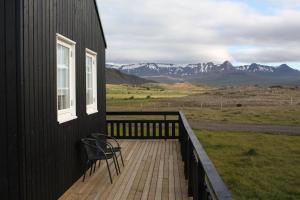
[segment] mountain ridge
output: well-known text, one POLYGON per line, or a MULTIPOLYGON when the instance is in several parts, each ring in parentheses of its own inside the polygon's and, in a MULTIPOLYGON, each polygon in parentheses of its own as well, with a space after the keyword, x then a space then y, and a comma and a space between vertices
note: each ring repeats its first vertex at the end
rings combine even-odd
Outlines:
MULTIPOLYGON (((212 62, 193 64, 182 64, 160 63, 143 63, 119 65, 111 64, 107 64, 107 67, 117 69, 124 73, 146 78, 152 80, 157 80, 156 77, 162 77, 162 76, 176 78, 182 81, 182 79, 190 81, 194 81, 214 83, 218 84, 218 82, 227 83, 233 82, 236 84, 246 84, 250 83, 252 84, 256 82, 266 84, 300 84, 300 71, 292 68, 285 64, 278 66, 271 66, 254 63, 248 65, 234 66, 228 60, 221 64, 215 64, 212 62), (218 80, 219 79, 224 79, 224 81, 218 80), (238 81, 233 79, 240 79, 238 81)), ((162 82, 160 78, 159 82, 162 82)))

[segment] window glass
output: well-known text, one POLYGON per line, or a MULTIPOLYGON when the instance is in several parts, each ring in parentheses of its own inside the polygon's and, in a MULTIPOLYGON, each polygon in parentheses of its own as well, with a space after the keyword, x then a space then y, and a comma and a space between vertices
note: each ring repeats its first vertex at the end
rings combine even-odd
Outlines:
POLYGON ((58 106, 58 110, 62 110, 70 108, 70 58, 70 49, 60 44, 57 44, 57 84, 58 106))
POLYGON ((97 53, 88 49, 86 49, 86 100, 87 114, 92 114, 98 112, 97 103, 97 53))
POLYGON ((68 38, 57 33, 56 37, 56 42, 57 70, 57 120, 60 124, 77 118, 76 113, 76 80, 75 55, 75 51, 76 43, 68 38))
POLYGON ((90 105, 94 103, 93 100, 93 69, 93 58, 89 56, 86 56, 86 91, 86 101, 87 105, 90 105))

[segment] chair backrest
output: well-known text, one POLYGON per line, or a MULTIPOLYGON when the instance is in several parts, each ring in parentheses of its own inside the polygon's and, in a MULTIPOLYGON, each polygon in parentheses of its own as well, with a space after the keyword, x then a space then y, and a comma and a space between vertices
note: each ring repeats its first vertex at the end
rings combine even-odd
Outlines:
POLYGON ((92 133, 91 136, 93 138, 96 140, 96 144, 101 148, 104 150, 108 149, 107 148, 106 141, 106 137, 98 133, 92 133))
POLYGON ((82 144, 84 148, 87 158, 90 160, 100 155, 98 154, 100 153, 97 149, 97 147, 96 140, 92 138, 85 138, 81 139, 82 144))

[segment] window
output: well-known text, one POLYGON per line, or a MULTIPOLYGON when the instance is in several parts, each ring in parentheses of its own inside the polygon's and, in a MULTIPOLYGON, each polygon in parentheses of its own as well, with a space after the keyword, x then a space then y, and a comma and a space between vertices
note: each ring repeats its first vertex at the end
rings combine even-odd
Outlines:
POLYGON ((61 35, 57 34, 57 102, 58 120, 59 124, 76 118, 76 105, 75 98, 76 100, 75 85, 75 45, 76 43, 61 35))
POLYGON ((88 49, 86 49, 86 104, 87 114, 90 114, 98 112, 97 107, 97 54, 94 52, 88 49))

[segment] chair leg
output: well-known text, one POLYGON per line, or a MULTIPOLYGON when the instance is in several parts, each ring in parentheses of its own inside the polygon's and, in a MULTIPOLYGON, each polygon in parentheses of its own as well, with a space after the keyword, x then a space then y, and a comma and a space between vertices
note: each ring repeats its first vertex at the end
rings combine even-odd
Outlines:
POLYGON ((116 164, 116 160, 114 155, 112 158, 113 158, 113 161, 117 175, 119 175, 119 170, 116 164))
POLYGON ((119 172, 119 175, 121 173, 120 168, 118 161, 117 155, 116 154, 114 155, 116 162, 119 172))
POLYGON ((98 169, 101 165, 101 159, 99 162, 98 169))
POLYGON ((96 162, 92 165, 94 166, 93 173, 95 173, 97 161, 94 161, 96 162))
POLYGON ((89 161, 88 160, 84 168, 83 183, 85 181, 86 171, 87 170, 89 165, 89 161))
POLYGON ((90 177, 92 175, 93 167, 94 162, 91 162, 90 169, 90 177))
POLYGON ((122 153, 120 149, 120 155, 123 167, 124 167, 124 163, 122 153))
POLYGON ((111 183, 112 184, 113 183, 110 169, 107 159, 106 158, 106 162, 108 170, 111 183))

